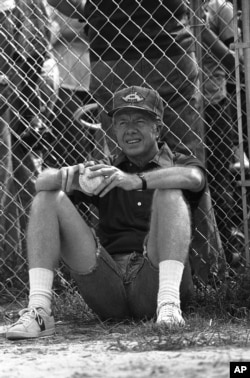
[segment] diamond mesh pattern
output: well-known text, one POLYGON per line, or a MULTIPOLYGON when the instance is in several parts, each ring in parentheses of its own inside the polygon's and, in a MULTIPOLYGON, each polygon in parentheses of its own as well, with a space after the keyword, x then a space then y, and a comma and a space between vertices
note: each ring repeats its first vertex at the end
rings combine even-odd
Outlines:
MULTIPOLYGON (((199 220, 201 224, 209 219, 210 229, 203 232, 201 227, 196 230, 196 237, 205 249, 209 245, 209 254, 218 255, 217 268, 213 270, 214 276, 219 275, 220 266, 224 264, 222 247, 226 257, 226 269, 233 275, 245 268, 249 260, 248 241, 248 188, 240 185, 248 177, 248 158, 247 116, 245 94, 248 89, 244 81, 244 65, 241 49, 237 50, 237 42, 242 41, 242 19, 235 3, 231 8, 232 19, 229 24, 223 17, 228 14, 229 2, 223 2, 219 11, 209 14, 209 2, 187 1, 188 14, 180 20, 183 3, 175 10, 173 2, 156 1, 149 6, 147 1, 133 1, 133 11, 128 15, 122 5, 123 1, 111 1, 109 19, 104 15, 105 2, 90 1, 86 19, 79 13, 80 21, 67 17, 47 5, 45 1, 16 0, 16 8, 0 13, 0 61, 1 65, 0 88, 0 183, 1 187, 0 234, 0 304, 19 302, 28 294, 27 255, 25 237, 31 201, 35 193, 34 184, 38 173, 47 166, 56 168, 91 158, 99 158, 119 150, 112 133, 110 121, 104 113, 109 107, 113 90, 129 85, 151 86, 152 78, 163 60, 171 68, 167 74, 158 70, 159 92, 164 92, 164 81, 169 83, 168 99, 164 98, 166 111, 171 111, 171 117, 166 120, 161 134, 170 140, 175 150, 187 148, 186 141, 195 126, 182 119, 183 133, 179 133, 179 122, 189 107, 196 106, 193 97, 188 95, 188 88, 192 87, 201 107, 195 109, 195 115, 202 115, 200 134, 196 136, 206 152, 206 162, 213 206, 209 206, 210 197, 207 193, 208 206, 200 209, 199 220), (178 54, 173 54, 176 44, 171 28, 178 23, 186 23, 185 32, 190 28, 195 36, 194 43, 188 42, 189 48, 195 52, 200 81, 190 80, 193 76, 184 70, 182 56, 187 54, 184 41, 177 49, 178 54), (237 51, 231 71, 222 64, 232 65, 226 55, 216 59, 213 51, 219 38, 237 51), (217 35, 210 47, 204 41, 204 26, 217 35), (91 30, 92 44, 96 44, 96 51, 102 50, 102 57, 92 54, 85 31, 91 30), (91 17, 94 11, 103 16, 102 24, 96 28, 91 17), (163 27, 160 22, 162 11, 172 15, 163 27), (181 107, 176 106, 176 91, 182 101, 181 107), (147 22, 142 22, 137 13, 147 15, 147 22), (109 38, 105 35, 108 24, 112 31, 109 38), (167 48, 163 50, 161 39, 165 36, 167 48), (121 28, 116 15, 122 15, 123 23, 121 28), (221 240, 212 243, 219 231, 221 240), (123 34, 127 24, 132 33, 123 34), (123 62, 122 77, 117 67, 123 62), (180 77, 177 88, 173 77, 180 77), (133 57, 124 61, 124 55, 133 57), (146 38, 147 47, 141 42, 146 38), (125 44, 119 47, 120 39, 125 44), (116 58, 107 59, 109 55, 116 58)), ((205 269, 212 256, 201 255, 195 244, 192 249, 192 259, 205 269)), ((87 221, 95 226, 98 219, 95 210, 81 205, 79 209, 87 221)))

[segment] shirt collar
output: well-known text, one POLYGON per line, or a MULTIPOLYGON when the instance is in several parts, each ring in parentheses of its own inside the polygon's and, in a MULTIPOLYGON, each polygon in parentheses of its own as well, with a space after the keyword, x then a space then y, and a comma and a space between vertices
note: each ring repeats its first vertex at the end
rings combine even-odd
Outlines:
MULTIPOLYGON (((162 168, 172 166, 173 164, 173 153, 165 142, 164 143, 160 143, 158 144, 159 148, 159 150, 153 158, 148 163, 148 164, 153 163, 162 168)), ((117 167, 121 164, 129 161, 128 157, 122 152, 117 156, 115 156, 113 161, 113 165, 117 167)))

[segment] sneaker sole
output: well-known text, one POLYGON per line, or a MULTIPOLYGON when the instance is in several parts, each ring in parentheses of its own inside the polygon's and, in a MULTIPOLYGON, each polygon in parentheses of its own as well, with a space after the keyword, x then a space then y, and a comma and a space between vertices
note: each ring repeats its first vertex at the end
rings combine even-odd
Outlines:
POLYGON ((10 340, 24 339, 37 338, 49 336, 53 335, 55 332, 55 328, 51 328, 53 329, 48 329, 40 332, 38 333, 34 333, 16 332, 11 331, 6 333, 6 338, 10 340))

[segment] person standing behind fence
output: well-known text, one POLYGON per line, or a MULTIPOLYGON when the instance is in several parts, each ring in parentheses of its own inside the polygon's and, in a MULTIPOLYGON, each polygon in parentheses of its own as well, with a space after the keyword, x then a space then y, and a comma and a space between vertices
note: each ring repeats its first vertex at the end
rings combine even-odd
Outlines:
MULTIPOLYGON (((231 115, 235 131, 233 135, 234 149, 234 159, 231 168, 235 173, 239 172, 241 162, 240 161, 239 134, 238 136, 238 118, 239 116, 237 110, 237 94, 236 81, 234 76, 229 76, 227 82, 227 90, 230 95, 231 102, 230 103, 230 115, 231 115)), ((246 91, 244 69, 244 64, 239 66, 243 68, 240 72, 240 88, 241 110, 242 121, 243 143, 243 163, 245 169, 249 169, 249 154, 248 141, 246 101, 246 91)), ((240 43, 243 39, 242 11, 242 6, 241 1, 237 1, 238 5, 237 6, 238 38, 237 42, 240 43)), ((239 54, 240 64, 244 59, 242 50, 239 50, 239 54)), ((232 40, 228 43, 234 43, 234 40, 232 40)))
POLYGON ((38 121, 43 110, 44 117, 48 115, 49 103, 53 97, 54 92, 50 85, 51 71, 47 68, 51 57, 47 54, 49 45, 48 17, 44 12, 43 1, 17 0, 1 2, 1 20, 0 41, 1 45, 0 58, 0 70, 5 74, 4 81, 2 75, 0 84, 1 90, 1 111, 5 111, 5 115, 1 114, 0 131, 1 142, 0 151, 1 165, 0 169, 1 183, 1 213, 0 228, 4 228, 1 237, 1 257, 3 262, 0 274, 3 282, 7 276, 10 281, 18 276, 18 284, 24 281, 25 270, 23 266, 25 251, 24 237, 30 204, 35 192, 35 177, 37 170, 31 152, 34 145, 29 143, 31 138, 36 135, 35 140, 36 143, 41 135, 34 130, 39 126, 38 121), (2 100, 6 100, 2 109, 2 100), (1 122, 6 115, 6 122, 1 122), (1 132, 4 125, 4 133, 1 132), (35 132, 29 133, 30 129, 35 132))
POLYGON ((51 52, 50 37, 50 20, 44 4, 43 0, 35 1, 29 0, 25 1, 21 0, 17 0, 15 8, 12 13, 13 33, 13 39, 15 47, 13 58, 15 64, 11 80, 16 89, 13 97, 12 104, 13 109, 10 126, 12 131, 12 145, 14 173, 16 179, 17 185, 21 185, 21 197, 23 200, 24 208, 28 208, 35 191, 34 182, 37 171, 32 155, 33 149, 39 152, 42 134, 47 128, 46 123, 50 116, 53 108, 56 97, 57 85, 57 67, 51 52))
MULTIPOLYGON (((8 99, 11 94, 9 76, 11 72, 11 57, 13 52, 12 37, 12 26, 10 20, 10 15, 15 6, 15 0, 0 0, 0 27, 1 25, 0 34, 0 254, 1 258, 5 258, 6 217, 6 206, 10 195, 9 191, 10 187, 12 171, 11 150, 11 139, 9 127, 9 108, 8 99)), ((1 280, 4 275, 1 267, 0 272, 1 280)))
MULTIPOLYGON (((233 197, 233 190, 232 183, 234 178, 229 168, 234 156, 233 147, 233 135, 234 131, 230 115, 230 96, 228 96, 226 85, 228 74, 234 75, 232 71, 228 72, 219 59, 207 49, 203 49, 203 78, 204 112, 205 120, 207 123, 205 134, 205 142, 207 146, 207 159, 208 179, 213 200, 217 222, 223 244, 228 261, 232 261, 233 252, 237 252, 232 243, 232 231, 238 222, 235 218, 235 201, 233 197)), ((232 4, 224 0, 210 0, 205 2, 204 7, 204 15, 207 28, 216 34, 222 50, 227 50, 229 45, 234 40, 233 13, 233 8, 232 4)))
POLYGON ((21 0, 17 0, 15 9, 12 14, 13 32, 14 42, 15 48, 13 56, 15 63, 15 74, 12 79, 17 88, 18 93, 13 104, 19 115, 13 123, 12 128, 20 137, 22 141, 27 142, 29 146, 34 140, 39 138, 39 130, 44 128, 46 121, 49 117, 55 102, 58 83, 58 69, 56 63, 53 58, 51 42, 51 21, 47 12, 44 0, 38 0, 34 1, 30 0, 25 1, 21 0), (38 135, 35 131, 38 130, 38 135))
POLYGON ((66 164, 71 165, 76 161, 83 156, 87 156, 91 147, 86 135, 87 131, 82 129, 80 124, 75 118, 75 113, 88 103, 93 102, 89 93, 90 72, 89 49, 82 23, 75 19, 67 17, 52 7, 48 7, 49 13, 52 20, 52 42, 53 52, 58 65, 60 77, 60 84, 58 98, 55 108, 55 114, 52 122, 53 132, 56 137, 55 143, 53 143, 53 150, 56 154, 57 158, 57 164, 66 164))

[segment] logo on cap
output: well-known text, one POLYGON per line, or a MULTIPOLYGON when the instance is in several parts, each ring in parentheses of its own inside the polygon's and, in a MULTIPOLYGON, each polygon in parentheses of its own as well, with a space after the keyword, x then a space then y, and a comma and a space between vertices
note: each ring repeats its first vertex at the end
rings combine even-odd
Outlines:
POLYGON ((140 103, 138 102, 144 101, 144 99, 141 95, 136 92, 129 94, 125 97, 122 97, 122 98, 125 102, 132 103, 140 103))

